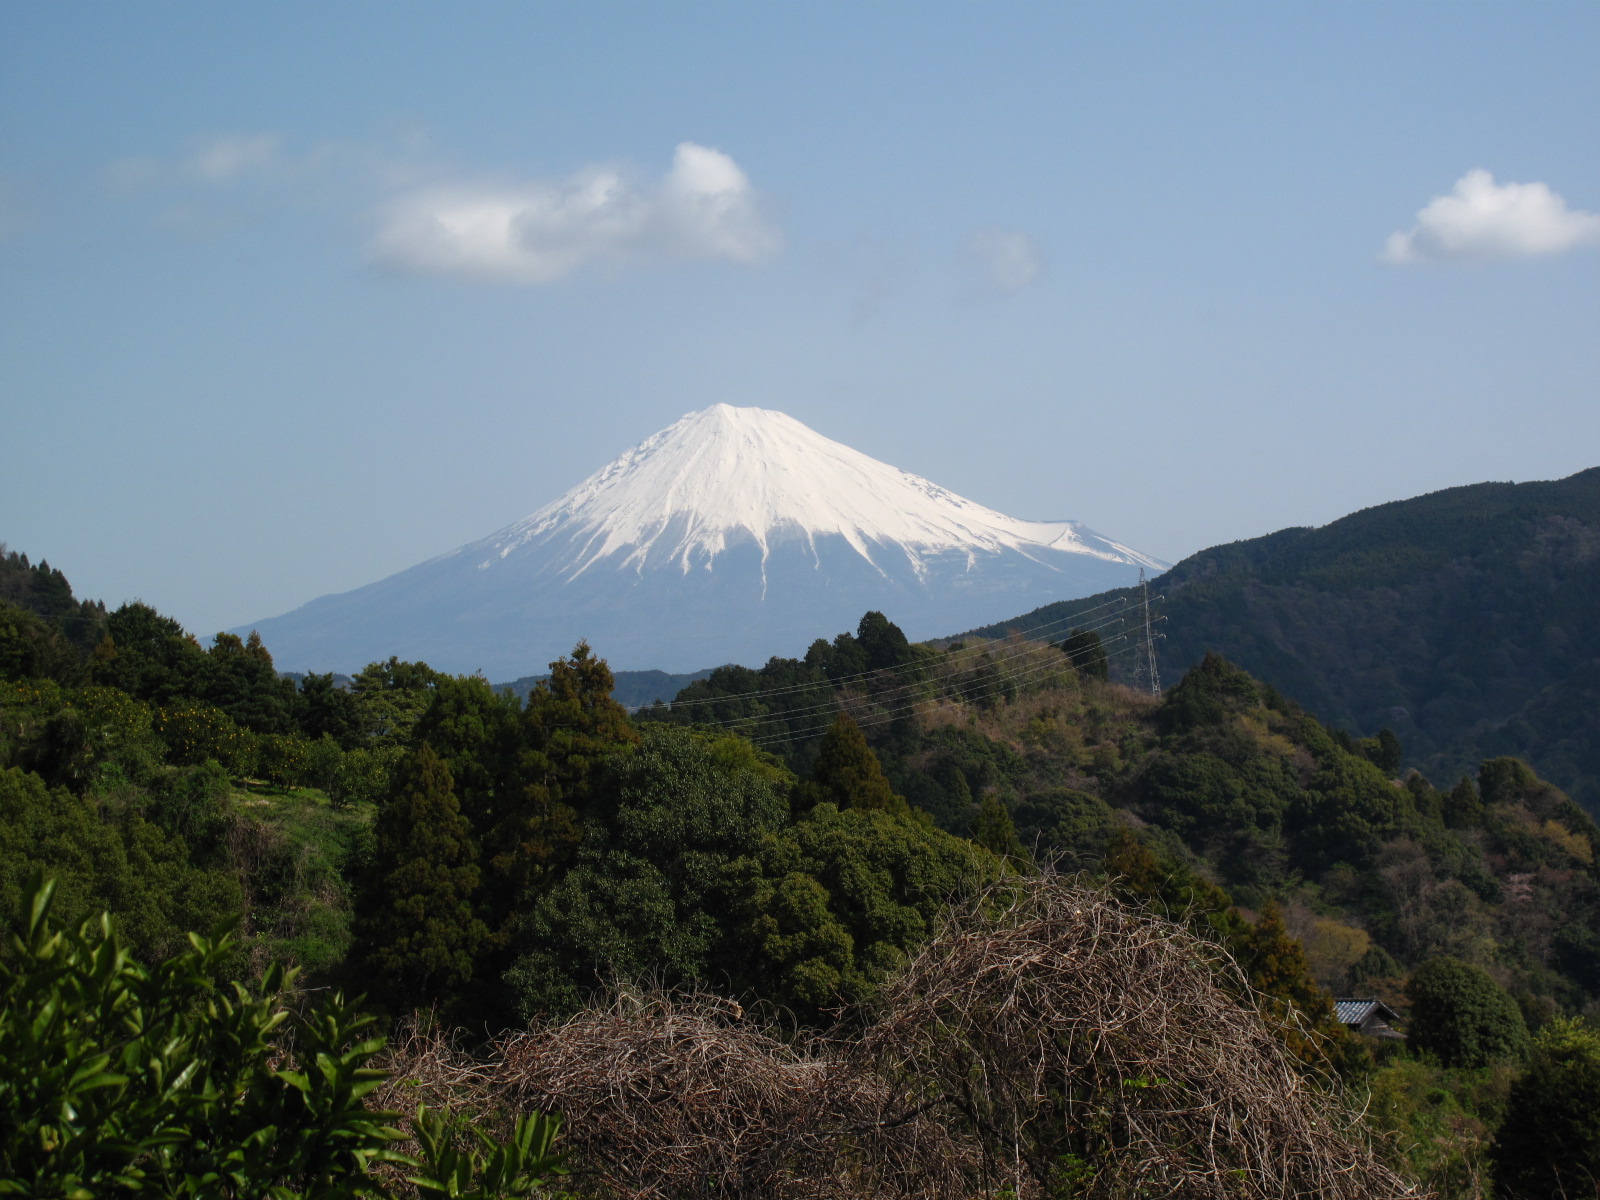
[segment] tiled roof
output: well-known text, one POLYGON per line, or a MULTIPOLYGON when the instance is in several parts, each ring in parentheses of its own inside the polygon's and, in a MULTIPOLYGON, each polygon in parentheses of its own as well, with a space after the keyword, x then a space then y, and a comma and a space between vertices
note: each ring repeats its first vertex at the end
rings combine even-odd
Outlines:
POLYGON ((1386 1003, 1376 999, 1340 999, 1335 1002, 1336 1014, 1340 1022, 1348 1026, 1359 1027, 1374 1015, 1378 1015, 1387 1021, 1397 1019, 1398 1015, 1386 1003))

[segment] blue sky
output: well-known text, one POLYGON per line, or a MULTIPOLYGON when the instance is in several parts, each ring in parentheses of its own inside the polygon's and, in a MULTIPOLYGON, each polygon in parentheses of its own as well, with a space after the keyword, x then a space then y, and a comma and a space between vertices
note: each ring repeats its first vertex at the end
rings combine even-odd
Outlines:
POLYGON ((81 595, 149 601, 204 635, 377 579, 521 518, 681 414, 719 401, 782 409, 833 437, 1017 517, 1076 519, 1162 558, 1458 483, 1562 477, 1600 460, 1600 5, 1584 4, 355 4, 6 4, 0 23, 0 540, 65 569, 81 595))

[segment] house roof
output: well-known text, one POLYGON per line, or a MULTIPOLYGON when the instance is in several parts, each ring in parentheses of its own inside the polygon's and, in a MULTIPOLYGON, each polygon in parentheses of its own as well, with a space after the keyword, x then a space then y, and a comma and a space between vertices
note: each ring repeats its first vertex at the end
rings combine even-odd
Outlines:
POLYGON ((1375 1016, 1387 1022, 1399 1019, 1399 1014, 1382 1001, 1368 998, 1369 999, 1338 999, 1335 1003, 1337 1018, 1345 1025, 1358 1028, 1375 1016))

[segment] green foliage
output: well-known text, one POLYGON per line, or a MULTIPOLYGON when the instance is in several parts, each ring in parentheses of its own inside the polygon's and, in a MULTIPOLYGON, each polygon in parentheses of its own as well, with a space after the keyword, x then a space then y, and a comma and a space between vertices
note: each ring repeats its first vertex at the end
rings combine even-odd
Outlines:
POLYGON ((1060 646, 1073 666, 1083 677, 1104 681, 1109 680, 1109 663, 1100 634, 1092 629, 1080 629, 1074 628, 1060 646))
POLYGON ((0 685, 0 761, 36 772, 50 782, 82 791, 102 781, 146 781, 160 760, 163 752, 152 726, 152 714, 147 707, 113 688, 95 687, 68 690, 45 680, 0 685))
POLYGON ((236 777, 245 777, 256 769, 259 748, 256 737, 217 708, 190 702, 180 702, 171 707, 158 708, 154 713, 153 728, 165 747, 168 762, 180 765, 199 765, 209 760, 218 763, 236 777))
POLYGON ((855 637, 862 654, 866 671, 891 670, 918 662, 920 657, 898 626, 889 621, 881 612, 867 611, 859 623, 855 637))
POLYGON ((451 1200, 500 1200, 545 1194, 546 1176, 564 1173, 565 1154, 553 1148, 560 1129, 560 1117, 538 1114, 517 1116, 508 1141, 501 1143, 480 1127, 453 1114, 432 1111, 420 1106, 412 1127, 421 1152, 420 1171, 407 1177, 423 1196, 447 1197, 451 1200))
POLYGON ((473 977, 476 953, 488 932, 473 907, 480 874, 467 823, 459 811, 448 769, 426 742, 402 763, 393 794, 378 819, 373 863, 358 900, 356 928, 362 961, 377 995, 397 1007, 457 1001, 460 989, 473 977))
POLYGON ((1523 1200, 1539 1200, 1593 1194, 1600 1185, 1600 1033, 1578 1020, 1558 1019, 1543 1027, 1534 1039, 1527 1069, 1511 1088, 1504 1121, 1496 1136, 1492 1152, 1500 1185, 1508 1195, 1523 1200))
MULTIPOLYGON (((570 861, 582 837, 582 816, 600 804, 613 758, 637 746, 640 738, 625 710, 610 697, 612 677, 608 667, 581 641, 571 657, 551 663, 551 676, 532 690, 510 747, 515 753, 515 773, 497 784, 491 804, 481 804, 474 813, 485 857, 488 904, 496 933, 504 933, 517 906, 527 904, 550 887, 570 861)), ((499 748, 506 744, 497 732, 486 744, 499 748)))
POLYGON ((133 810, 108 804, 101 796, 82 796, 60 787, 51 788, 38 776, 13 768, 0 771, 0 905, 9 911, 21 901, 32 873, 42 868, 58 879, 55 902, 66 920, 77 922, 102 909, 114 912, 133 946, 153 955, 168 952, 181 943, 184 930, 208 927, 241 907, 240 887, 226 871, 194 865, 186 843, 133 810))
POLYGON ((54 885, 36 881, 26 895, 20 923, 0 964, 0 1194, 27 1197, 88 1197, 132 1190, 173 1197, 232 1197, 283 1200, 385 1197, 392 1192, 370 1169, 382 1161, 416 1169, 412 1182, 426 1194, 479 1198, 533 1194, 540 1177, 559 1169, 554 1122, 539 1117, 520 1120, 508 1146, 474 1134, 477 1145, 465 1153, 457 1150, 459 1123, 420 1109, 416 1121, 422 1161, 398 1153, 394 1114, 370 1111, 364 1101, 386 1077, 371 1065, 383 1042, 367 1035, 371 1022, 336 996, 295 1017, 281 1000, 294 975, 272 966, 256 987, 215 982, 235 950, 229 936, 191 937, 188 949, 146 967, 123 947, 109 916, 60 932, 50 919, 54 885))
POLYGON ((329 736, 342 750, 353 750, 362 744, 361 719, 355 695, 352 691, 337 685, 332 674, 309 673, 300 679, 298 708, 301 729, 308 739, 314 740, 329 736))
POLYGON ((309 748, 305 740, 296 735, 278 734, 262 734, 257 739, 257 758, 256 769, 262 779, 278 788, 293 788, 305 782, 310 762, 309 748))
POLYGON ((408 745, 416 724, 431 702, 433 690, 441 676, 422 662, 403 662, 394 656, 385 662, 369 664, 353 678, 350 691, 356 720, 358 744, 373 748, 408 745))
POLYGON ((80 655, 64 635, 48 621, 18 605, 0 599, 0 680, 47 679, 69 685, 76 682, 80 667, 80 655))
POLYGON ((1514 1000, 1480 967, 1448 958, 1434 958, 1417 970, 1406 984, 1406 993, 1412 1006, 1409 1042, 1414 1049, 1434 1054, 1445 1066, 1482 1067, 1501 1059, 1521 1057, 1528 1049, 1528 1036, 1524 1020, 1514 1000))
POLYGON ((1018 838, 1013 817, 996 790, 985 793, 972 828, 972 840, 999 858, 1020 865, 1026 861, 1026 855, 1018 838))
POLYGON ((318 982, 341 977, 353 944, 352 915, 354 886, 372 855, 371 807, 349 804, 336 806, 314 791, 301 789, 246 798, 235 793, 228 807, 224 864, 242 883, 245 895, 246 929, 256 955, 300 965, 318 982))
POLYGON ((355 1040, 366 1023, 336 999, 294 1027, 304 1071, 273 1070, 271 1061, 289 1014, 275 1000, 287 977, 270 969, 257 990, 234 985, 230 994, 212 982, 231 950, 228 940, 192 937, 192 948, 153 967, 142 967, 122 946, 109 919, 84 923, 74 934, 53 931, 49 917, 51 888, 33 890, 21 930, 12 938, 10 960, 0 964, 0 1040, 7 1046, 0 1086, 0 1164, 14 1196, 94 1195, 115 1186, 173 1196, 266 1196, 271 1189, 336 1196, 371 1194, 363 1182, 370 1164, 387 1157, 394 1132, 359 1102, 383 1077, 366 1065, 382 1043, 355 1040))
POLYGON ((843 810, 823 802, 795 824, 765 837, 757 854, 736 867, 740 896, 733 939, 745 952, 737 977, 758 995, 786 1005, 806 1020, 867 997, 929 937, 947 904, 997 877, 1002 864, 981 847, 933 828, 911 816, 870 809, 843 810))
POLYGON ((1099 864, 1105 859, 1107 842, 1117 824, 1114 811, 1103 799, 1090 793, 1071 788, 1055 787, 1028 793, 1015 809, 1013 815, 1020 840, 1029 845, 1037 844, 1037 854, 1044 860, 1058 860, 1067 868, 1084 868, 1099 864))
POLYGON ((1492 1167, 1489 1154, 1493 1134, 1505 1114, 1507 1095, 1514 1073, 1509 1063, 1478 1069, 1443 1068, 1436 1063, 1400 1055, 1390 1055, 1367 1077, 1369 1126, 1380 1137, 1396 1167, 1443 1200, 1490 1200, 1492 1167))
POLYGON ((797 789, 794 800, 796 811, 803 812, 822 802, 843 809, 857 809, 905 814, 909 809, 904 799, 895 794, 879 762, 857 724, 844 712, 836 716, 832 727, 822 740, 810 777, 797 789))
POLYGON ((270 655, 256 632, 252 632, 246 641, 228 633, 218 633, 193 686, 197 697, 223 711, 241 726, 261 734, 284 735, 294 732, 300 704, 297 689, 290 680, 278 678, 270 655))
MULTIPOLYGON (((45 561, 30 565, 27 555, 9 551, 0 543, 0 613, 13 606, 40 618, 46 627, 61 636, 74 652, 73 675, 58 678, 63 684, 76 682, 77 657, 91 649, 100 638, 106 619, 105 607, 102 603, 76 600, 65 576, 45 561)), ((7 620, 0 616, 0 630, 4 629, 7 620)), ((4 634, 0 631, 0 646, 4 641, 4 634)))
POLYGON ((94 683, 117 689, 137 699, 162 707, 197 697, 199 681, 207 666, 207 655, 195 639, 184 631, 180 624, 140 602, 127 603, 109 615, 106 622, 106 639, 96 650, 89 667, 89 679, 94 683))
POLYGON ((729 941, 730 870, 735 861, 758 851, 763 836, 781 827, 787 812, 786 796, 774 782, 728 753, 721 739, 662 726, 649 727, 639 750, 613 759, 601 809, 595 813, 571 869, 518 920, 514 939, 522 953, 507 975, 521 1014, 571 1011, 587 992, 614 976, 637 978, 652 975, 670 984, 687 983, 737 969, 740 949, 729 941))

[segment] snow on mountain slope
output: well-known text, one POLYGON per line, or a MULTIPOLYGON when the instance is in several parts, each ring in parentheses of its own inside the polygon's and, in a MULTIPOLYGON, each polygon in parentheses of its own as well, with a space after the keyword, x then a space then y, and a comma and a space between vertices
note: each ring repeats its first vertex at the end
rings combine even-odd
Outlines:
POLYGON ((613 554, 635 570, 671 562, 686 572, 696 565, 710 569, 733 535, 749 534, 767 555, 775 538, 802 536, 814 552, 817 535, 838 535, 863 558, 873 562, 872 545, 896 544, 920 572, 925 553, 956 549, 970 553, 1042 546, 1155 567, 1156 561, 1093 536, 1073 522, 1042 523, 1017 520, 969 501, 917 476, 881 462, 819 434, 782 412, 720 404, 686 416, 625 454, 556 501, 467 551, 489 550, 484 569, 546 533, 567 525, 584 533, 579 555, 563 567, 571 578, 613 554))
POLYGON ((1163 569, 1163 564, 1073 522, 1030 522, 1006 516, 822 436, 783 413, 721 404, 679 419, 531 516, 479 541, 353 592, 327 597, 257 625, 281 668, 350 670, 395 653, 453 671, 482 670, 497 679, 535 672, 584 638, 617 667, 691 670, 729 660, 758 664, 773 654, 800 654, 811 639, 854 627, 863 610, 880 608, 916 639, 965 628, 1030 605, 1092 593, 1133 580, 1140 567, 1163 569))

